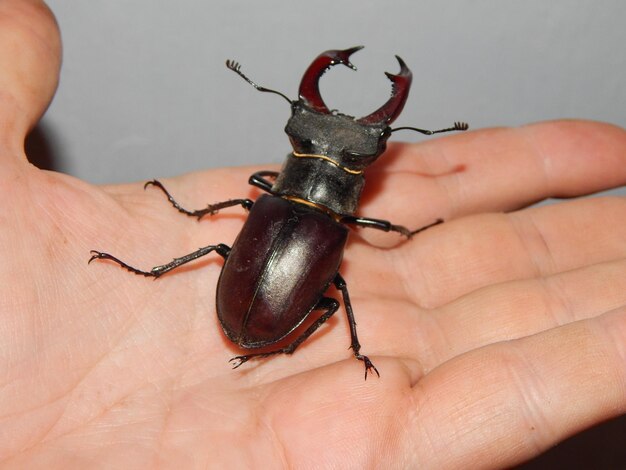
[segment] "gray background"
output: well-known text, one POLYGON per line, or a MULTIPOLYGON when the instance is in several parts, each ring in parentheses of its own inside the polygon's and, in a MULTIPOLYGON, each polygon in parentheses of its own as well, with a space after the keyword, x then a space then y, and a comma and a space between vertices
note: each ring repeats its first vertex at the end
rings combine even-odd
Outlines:
MULTIPOLYGON (((471 128, 520 125, 529 122, 566 117, 587 118, 626 126, 626 1, 606 1, 414 1, 333 0, 302 2, 269 0, 214 2, 186 0, 84 1, 50 0, 49 4, 59 20, 64 42, 64 61, 59 91, 30 144, 31 153, 43 153, 44 165, 96 183, 127 182, 180 174, 210 167, 281 162, 290 148, 283 130, 290 108, 280 97, 259 93, 223 66, 226 58, 238 60, 247 74, 258 83, 279 90, 295 99, 303 70, 320 51, 363 44, 367 47, 352 57, 359 72, 337 67, 323 77, 320 88, 329 106, 357 116, 371 112, 387 99, 391 88, 382 72, 399 70, 393 54, 403 57, 414 73, 413 87, 406 109, 396 123, 434 129, 447 126, 456 120, 469 121, 471 128)), ((393 138, 416 141, 427 138, 413 133, 402 133, 393 138)))
MULTIPOLYGON (((368 46, 353 57, 359 72, 336 68, 324 77, 320 88, 329 106, 354 115, 367 114, 388 99, 389 85, 382 71, 398 71, 393 54, 401 55, 414 72, 413 89, 405 110, 396 124, 432 128, 446 127, 456 120, 468 121, 472 128, 515 125, 556 118, 587 118, 626 126, 626 4, 623 0, 429 1, 330 0, 302 2, 288 1, 96 0, 84 1, 48 0, 60 23, 64 41, 64 62, 59 92, 26 146, 32 159, 42 166, 63 171, 95 183, 131 182, 221 166, 281 162, 290 147, 282 130, 290 112, 283 99, 255 91, 223 66, 226 58, 237 59, 252 79, 295 98, 303 70, 320 51, 362 44, 368 46)), ((576 436, 523 468, 615 468, 626 463, 626 419, 621 418, 576 436)), ((397 138, 419 141, 425 137, 406 132, 397 138)))

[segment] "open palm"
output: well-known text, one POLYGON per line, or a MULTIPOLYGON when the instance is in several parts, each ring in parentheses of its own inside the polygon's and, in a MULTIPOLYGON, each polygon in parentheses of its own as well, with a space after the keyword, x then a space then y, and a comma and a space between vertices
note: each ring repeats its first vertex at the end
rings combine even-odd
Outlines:
MULTIPOLYGON (((3 258, 0 269, 0 461, 9 468, 289 467, 419 468, 501 467, 525 460, 579 430, 624 412, 626 405, 626 200, 618 198, 591 198, 538 208, 520 209, 548 196, 574 196, 598 191, 626 182, 626 132, 611 126, 586 122, 554 122, 520 128, 473 132, 417 145, 396 145, 371 171, 361 213, 417 228, 441 216, 448 221, 403 243, 397 235, 358 230, 352 234, 341 270, 350 291, 364 353, 371 356, 382 376, 363 379, 363 365, 350 356, 348 327, 343 308, 292 355, 250 362, 233 372, 227 359, 243 352, 224 338, 215 315, 215 286, 224 260, 212 254, 153 281, 127 273, 109 261, 87 264, 91 248, 109 252, 144 270, 209 244, 231 244, 247 215, 236 207, 197 222, 175 212, 157 189, 143 190, 141 183, 98 188, 64 175, 38 170, 26 162, 21 143, 54 93, 59 65, 58 33, 48 12, 38 2, 4 1, 0 32, 0 192, 0 245, 3 258)), ((191 209, 230 198, 259 196, 245 181, 256 168, 209 171, 163 181, 179 201, 191 209)))

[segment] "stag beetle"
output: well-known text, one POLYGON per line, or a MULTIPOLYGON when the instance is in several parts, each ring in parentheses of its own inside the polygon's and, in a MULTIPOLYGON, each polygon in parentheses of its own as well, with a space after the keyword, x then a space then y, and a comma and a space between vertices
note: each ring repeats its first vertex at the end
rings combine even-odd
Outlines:
POLYGON ((226 65, 259 91, 277 94, 290 103, 291 115, 285 129, 293 148, 280 172, 260 171, 250 176, 249 183, 268 193, 257 200, 235 199, 213 204, 203 209, 191 211, 181 207, 160 182, 154 179, 144 185, 158 187, 178 211, 197 218, 214 214, 222 209, 239 205, 248 210, 249 215, 232 248, 224 244, 210 245, 146 272, 135 268, 107 253, 93 250, 91 259, 110 260, 136 274, 156 278, 180 266, 215 251, 225 260, 217 286, 217 314, 225 335, 234 343, 245 349, 264 348, 285 338, 304 322, 313 310, 322 310, 322 314, 288 345, 273 350, 236 356, 230 360, 236 368, 252 358, 291 353, 339 309, 339 301, 325 295, 331 283, 341 292, 350 328, 352 353, 365 364, 365 380, 370 370, 381 376, 368 357, 361 354, 354 316, 345 280, 338 272, 348 234, 347 224, 397 232, 408 238, 442 220, 415 230, 383 220, 355 216, 364 183, 364 170, 384 152, 391 133, 401 129, 410 129, 429 135, 442 132, 467 130, 467 123, 456 122, 453 127, 434 131, 408 127, 391 129, 390 125, 403 110, 413 75, 402 59, 396 56, 400 66, 399 74, 385 73, 392 83, 391 98, 376 111, 359 119, 330 110, 321 97, 318 84, 320 77, 332 66, 340 64, 356 70, 348 58, 363 46, 343 50, 328 50, 314 60, 303 75, 297 100, 292 100, 280 92, 259 86, 242 73, 239 64, 229 60, 226 65))

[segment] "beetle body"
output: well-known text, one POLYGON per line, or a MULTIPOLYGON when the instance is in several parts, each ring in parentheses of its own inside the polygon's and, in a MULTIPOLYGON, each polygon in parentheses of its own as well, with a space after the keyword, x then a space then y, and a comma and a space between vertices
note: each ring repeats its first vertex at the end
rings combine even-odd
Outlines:
POLYGON ((301 324, 318 303, 337 273, 348 233, 347 228, 315 209, 279 197, 264 195, 256 201, 226 260, 218 282, 217 291, 217 307, 218 317, 226 335, 230 340, 244 348, 257 348, 269 345, 285 337, 301 324))
POLYGON ((286 346, 264 352, 245 354, 231 359, 235 368, 252 358, 291 353, 339 309, 339 301, 325 295, 331 283, 341 292, 350 328, 351 348, 355 357, 365 364, 365 379, 370 370, 378 372, 367 356, 361 355, 354 315, 346 284, 339 271, 348 234, 347 224, 398 232, 408 238, 431 225, 413 231, 385 220, 357 217, 358 204, 365 181, 363 171, 385 151, 387 141, 394 130, 410 129, 426 134, 468 129, 466 124, 457 123, 452 127, 435 131, 412 128, 391 129, 390 125, 403 110, 413 76, 405 63, 397 56, 400 67, 399 74, 386 74, 392 83, 391 98, 373 113, 358 119, 328 109, 319 92, 319 79, 329 67, 339 64, 355 69, 348 58, 362 47, 356 47, 344 50, 330 50, 319 55, 306 70, 300 85, 298 100, 292 100, 282 93, 258 86, 243 74, 237 62, 227 61, 227 66, 260 91, 278 94, 289 102, 292 113, 285 129, 293 148, 280 172, 262 171, 251 175, 249 182, 268 193, 257 200, 235 199, 210 205, 205 209, 190 211, 181 207, 159 181, 146 183, 160 188, 175 208, 187 215, 199 218, 238 204, 251 211, 232 248, 224 244, 210 245, 147 271, 138 270, 106 252, 92 251, 91 260, 104 259, 113 261, 132 272, 151 277, 156 277, 214 251, 226 260, 218 281, 216 305, 219 320, 226 337, 244 349, 266 348, 291 335, 316 309, 322 312, 310 321, 301 333, 286 346))

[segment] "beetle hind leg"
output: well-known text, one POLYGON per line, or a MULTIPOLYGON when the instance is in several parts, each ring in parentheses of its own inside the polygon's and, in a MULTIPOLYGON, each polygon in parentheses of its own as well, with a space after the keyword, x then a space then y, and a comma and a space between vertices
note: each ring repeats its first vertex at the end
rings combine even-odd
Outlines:
POLYGON ((279 354, 291 354, 312 334, 338 310, 339 306, 339 302, 335 299, 328 297, 322 297, 314 309, 317 310, 327 310, 317 319, 299 336, 290 344, 282 348, 263 353, 256 353, 238 356, 234 357, 229 360, 233 365, 234 370, 249 360, 255 358, 263 358, 279 354))
POLYGON ((347 288, 347 284, 341 275, 337 273, 334 280, 334 283, 337 289, 341 291, 342 294, 350 328, 351 340, 351 348, 356 359, 362 361, 365 366, 365 381, 367 378, 368 372, 372 371, 376 373, 379 378, 380 376, 378 370, 367 356, 360 354, 361 346, 358 339, 356 328, 356 323, 352 307, 347 288))
MULTIPOLYGON (((291 343, 283 348, 263 353, 256 353, 238 356, 234 357, 229 360, 233 365, 234 370, 249 360, 255 358, 263 358, 278 354, 292 354, 296 349, 300 345, 336 312, 339 307, 339 302, 335 299, 328 297, 322 297, 316 306, 314 310, 327 310, 297 338, 291 343)), ((341 291, 350 327, 351 341, 351 348, 356 359, 363 362, 365 367, 365 380, 367 379, 368 373, 372 371, 379 377, 380 375, 377 369, 368 357, 360 353, 361 346, 359 342, 356 330, 356 323, 349 296, 346 283, 341 275, 337 273, 333 282, 337 289, 341 291)))

